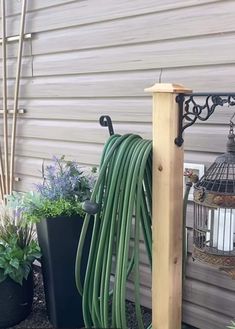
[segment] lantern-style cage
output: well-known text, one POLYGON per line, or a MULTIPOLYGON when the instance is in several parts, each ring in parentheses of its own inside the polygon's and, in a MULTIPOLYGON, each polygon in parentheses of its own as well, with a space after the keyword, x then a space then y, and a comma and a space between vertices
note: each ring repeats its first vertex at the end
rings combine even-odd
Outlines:
POLYGON ((235 136, 231 130, 228 137, 227 152, 217 157, 215 161, 210 167, 205 174, 194 186, 194 248, 193 257, 206 263, 216 266, 230 274, 235 280, 235 142, 234 140, 235 136))

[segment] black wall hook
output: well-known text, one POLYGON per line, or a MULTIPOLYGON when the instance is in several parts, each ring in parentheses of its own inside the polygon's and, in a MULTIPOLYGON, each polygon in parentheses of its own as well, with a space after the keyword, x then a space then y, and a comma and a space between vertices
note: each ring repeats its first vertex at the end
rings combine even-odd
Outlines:
POLYGON ((112 122, 112 118, 111 120, 110 116, 106 115, 104 115, 100 117, 99 121, 101 126, 104 127, 108 127, 109 132, 110 136, 113 135, 114 135, 113 125, 112 122))

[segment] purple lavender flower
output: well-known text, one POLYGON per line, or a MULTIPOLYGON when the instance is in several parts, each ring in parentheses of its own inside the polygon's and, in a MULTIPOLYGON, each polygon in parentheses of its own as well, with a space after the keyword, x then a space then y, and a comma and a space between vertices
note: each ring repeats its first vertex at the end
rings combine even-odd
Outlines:
POLYGON ((78 200, 81 202, 86 200, 90 198, 91 192, 93 188, 95 181, 94 175, 90 174, 85 174, 81 167, 76 163, 72 161, 65 162, 64 157, 58 158, 54 155, 52 164, 49 165, 43 168, 43 183, 35 185, 37 190, 41 196, 50 200, 57 200, 62 198, 66 200, 74 201, 78 200))

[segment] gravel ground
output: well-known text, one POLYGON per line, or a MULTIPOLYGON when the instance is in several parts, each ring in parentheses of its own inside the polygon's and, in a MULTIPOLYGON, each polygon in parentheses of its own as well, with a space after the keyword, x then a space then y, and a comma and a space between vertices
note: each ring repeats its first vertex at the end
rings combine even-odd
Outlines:
MULTIPOLYGON (((40 328, 44 329, 45 328, 53 328, 53 326, 49 323, 46 312, 45 300, 44 295, 42 279, 41 271, 39 267, 35 267, 35 284, 34 299, 32 313, 28 317, 28 318, 19 324, 9 329, 24 329, 28 328, 33 329, 40 328)), ((135 313, 134 304, 128 301, 127 305, 128 323, 128 327, 131 329, 139 329, 135 318, 135 313)), ((144 308, 142 308, 144 322, 146 327, 151 323, 151 310, 144 308)), ((195 329, 197 328, 190 327, 183 324, 182 329, 195 329)))

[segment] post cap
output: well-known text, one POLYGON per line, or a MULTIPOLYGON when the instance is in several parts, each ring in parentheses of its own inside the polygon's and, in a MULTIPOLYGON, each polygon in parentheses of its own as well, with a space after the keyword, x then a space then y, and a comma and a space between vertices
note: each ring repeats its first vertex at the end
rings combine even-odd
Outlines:
POLYGON ((180 84, 170 83, 157 83, 152 86, 148 88, 145 89, 146 92, 157 93, 155 92, 168 93, 191 93, 192 91, 191 89, 187 88, 180 84))

